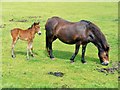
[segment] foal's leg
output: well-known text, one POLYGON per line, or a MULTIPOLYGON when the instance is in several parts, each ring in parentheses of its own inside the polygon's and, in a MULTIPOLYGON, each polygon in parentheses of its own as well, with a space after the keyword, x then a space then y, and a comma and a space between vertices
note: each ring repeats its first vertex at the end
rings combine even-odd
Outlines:
POLYGON ((32 57, 34 57, 33 53, 33 49, 32 42, 30 44, 30 53, 32 57))
POLYGON ((12 51, 11 49, 12 53, 11 51, 12 55, 11 54, 12 58, 15 58, 14 49, 16 43, 18 39, 19 38, 13 38, 12 45, 12 51))
POLYGON ((28 41, 27 52, 27 60, 29 59, 30 47, 30 43, 32 42, 28 41))
POLYGON ((82 63, 86 63, 84 56, 85 56, 86 46, 88 45, 82 45, 82 56, 81 61, 82 63))
POLYGON ((76 44, 75 48, 75 52, 70 59, 71 61, 72 64, 74 61, 74 59, 78 53, 79 52, 80 44, 76 44))

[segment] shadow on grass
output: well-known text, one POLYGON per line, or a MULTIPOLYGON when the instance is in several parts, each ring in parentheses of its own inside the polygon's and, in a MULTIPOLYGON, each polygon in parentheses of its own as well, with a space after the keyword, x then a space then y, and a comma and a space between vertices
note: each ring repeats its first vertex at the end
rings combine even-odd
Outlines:
MULTIPOLYGON (((53 54, 55 58, 64 59, 68 59, 69 61, 74 52, 73 53, 68 51, 63 51, 57 50, 53 50, 53 54)), ((85 58, 86 61, 90 61, 98 63, 99 63, 101 62, 97 59, 99 58, 95 58, 91 56, 86 55, 85 58)), ((76 57, 75 60, 76 61, 81 61, 81 52, 79 52, 76 57)), ((45 52, 45 54, 46 54, 46 53, 45 52)))
MULTIPOLYGON (((15 54, 26 55, 27 53, 27 51, 22 52, 24 51, 15 51, 15 54)), ((38 55, 36 52, 33 52, 33 54, 38 55)))

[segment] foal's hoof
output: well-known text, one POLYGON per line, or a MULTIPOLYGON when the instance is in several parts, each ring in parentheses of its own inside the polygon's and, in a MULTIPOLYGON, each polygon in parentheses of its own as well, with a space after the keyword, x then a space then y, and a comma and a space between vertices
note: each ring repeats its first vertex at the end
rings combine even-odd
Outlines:
POLYGON ((29 60, 31 58, 27 57, 26 59, 29 60))
POLYGON ((13 55, 12 54, 12 58, 15 58, 17 56, 13 55))
POLYGON ((31 54, 32 57, 34 57, 34 54, 31 54))

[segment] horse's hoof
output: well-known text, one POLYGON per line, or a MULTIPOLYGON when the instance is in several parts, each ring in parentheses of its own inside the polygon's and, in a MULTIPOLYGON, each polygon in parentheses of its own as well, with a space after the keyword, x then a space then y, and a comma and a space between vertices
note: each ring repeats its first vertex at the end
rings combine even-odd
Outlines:
POLYGON ((55 58, 51 58, 51 60, 55 60, 55 58))
POLYGON ((87 62, 86 61, 82 61, 83 64, 87 64, 87 62))
POLYGON ((84 64, 86 64, 86 61, 85 60, 83 61, 84 60, 80 61, 84 64))
POLYGON ((74 64, 74 61, 70 61, 71 64, 74 64))
POLYGON ((85 64, 87 64, 87 62, 82 63, 85 64))

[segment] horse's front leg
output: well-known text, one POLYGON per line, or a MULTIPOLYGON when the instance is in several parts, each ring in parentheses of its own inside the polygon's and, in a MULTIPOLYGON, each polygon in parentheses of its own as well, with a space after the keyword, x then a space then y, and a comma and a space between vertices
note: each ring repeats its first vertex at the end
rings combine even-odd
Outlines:
POLYGON ((84 59, 86 49, 87 43, 86 45, 82 45, 82 56, 81 61, 82 63, 86 63, 85 58, 84 59))
POLYGON ((74 59, 78 53, 79 52, 80 44, 76 44, 75 47, 75 52, 70 59, 71 61, 69 62, 73 63, 74 61, 74 59))

